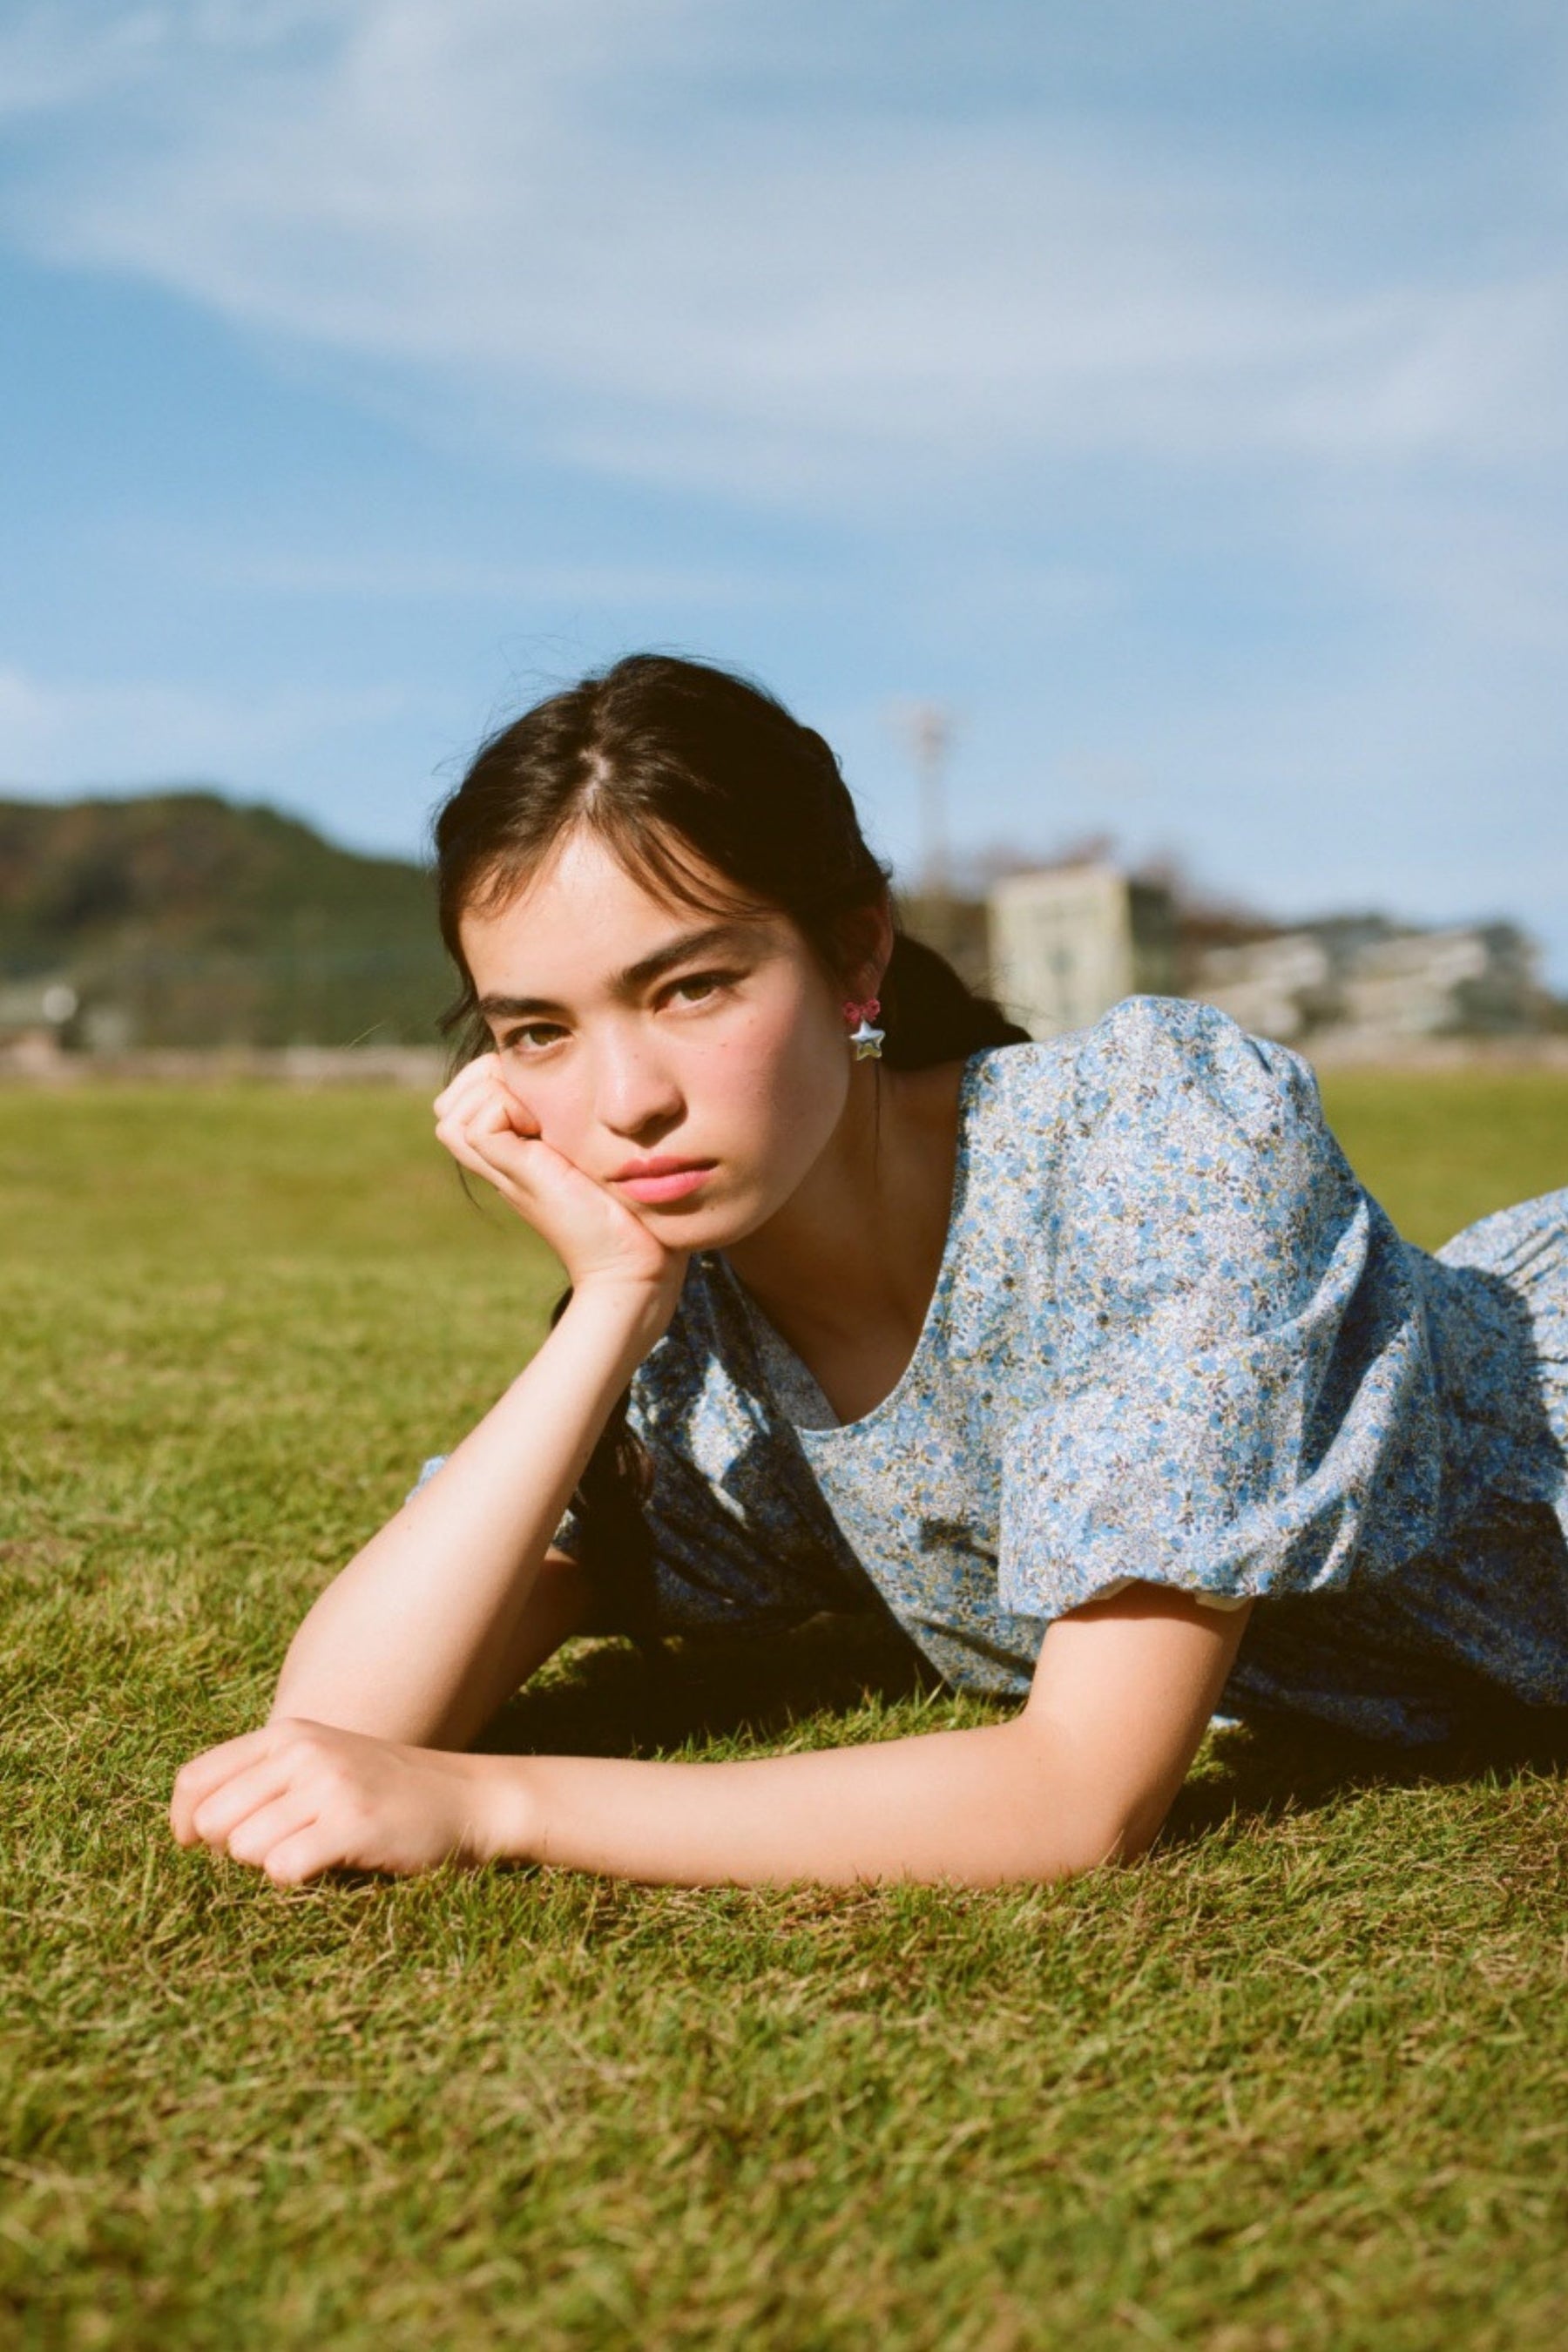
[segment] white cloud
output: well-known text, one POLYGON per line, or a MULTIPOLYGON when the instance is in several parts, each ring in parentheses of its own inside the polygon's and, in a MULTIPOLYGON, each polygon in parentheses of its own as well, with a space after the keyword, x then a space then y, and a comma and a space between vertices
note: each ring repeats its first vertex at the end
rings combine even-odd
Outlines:
MULTIPOLYGON (((771 6, 766 0, 58 0, 0 34, 0 102, 26 130, 0 195, 10 235, 58 264, 138 277, 333 371, 433 439, 525 455, 572 487, 596 473, 784 512, 803 551, 787 593, 828 608, 815 658, 865 583, 885 602, 833 679, 873 648, 867 693, 921 689, 964 633, 973 688, 1023 711, 1005 767, 1025 793, 1041 746, 1079 735, 1085 762, 1151 776, 1149 823, 1184 832, 1223 879, 1284 870, 1305 894, 1415 892, 1563 903, 1543 835, 1568 613, 1560 515, 1568 484, 1568 187, 1562 67, 1469 101, 1463 55, 1524 57, 1534 3, 1482 11, 1363 0, 1299 11, 1124 5, 771 6), (1342 78, 1330 144, 1289 111, 1312 75, 1231 88, 1204 110, 1248 40, 1310 46, 1323 25, 1324 57, 1342 78), (1401 130, 1352 91, 1346 26, 1373 25, 1404 83, 1433 73, 1443 103, 1401 130), (1079 53, 1121 38, 1127 53, 1086 98, 1079 53), (1008 78, 1013 45, 1051 68, 1008 78)), ((484 597, 558 611, 632 605, 767 604, 781 534, 675 533, 643 563, 593 560, 624 540, 563 492, 546 546, 586 550, 583 562, 487 562, 418 551, 430 520, 389 523, 386 561, 239 550, 214 583, 361 599, 484 597)), ((0 771, 71 785, 92 773, 256 772, 313 734, 335 743, 389 717, 383 700, 55 685, 0 677, 0 771)), ((737 648, 772 674, 782 633, 773 613, 737 648)))
POLYGON ((1188 148, 1141 148, 1125 130, 1062 110, 818 103, 824 89, 763 109, 735 92, 736 37, 758 11, 707 0, 601 0, 587 9, 563 0, 362 0, 362 5, 144 11, 123 63, 122 100, 13 201, 13 219, 56 259, 135 272, 257 331, 425 376, 448 407, 457 386, 504 438, 521 430, 581 466, 740 495, 886 498, 925 464, 960 488, 1044 463, 1110 454, 1193 464, 1402 467, 1438 461, 1484 467, 1562 451, 1568 437, 1568 274, 1549 245, 1401 267, 1348 250, 1326 277, 1292 248, 1310 220, 1312 189, 1188 148))
POLYGON ((121 92, 146 68, 155 71, 163 46, 164 11, 152 6, 116 10, 88 25, 80 16, 63 21, 58 10, 36 6, 23 11, 0 31, 0 118, 21 123, 33 115, 53 115, 106 95, 121 92))
POLYGON ((413 553, 353 558, 313 552, 268 555, 208 549, 195 559, 196 567, 214 581, 287 594, 423 603, 469 600, 552 609, 587 604, 602 611, 628 606, 674 608, 777 603, 784 593, 777 582, 731 570, 656 564, 521 564, 413 553))

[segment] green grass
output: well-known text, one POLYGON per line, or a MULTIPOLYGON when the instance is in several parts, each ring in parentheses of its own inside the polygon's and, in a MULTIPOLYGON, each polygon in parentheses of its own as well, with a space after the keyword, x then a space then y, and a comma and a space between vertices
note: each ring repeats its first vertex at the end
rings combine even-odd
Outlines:
MULTIPOLYGON (((1209 2352, 1557 2347, 1568 2338, 1568 1893, 1562 1782, 1541 1754, 1456 1752, 1403 1761, 1343 1744, 1231 1734, 1210 1743, 1163 1845, 1143 1866, 1049 1891, 698 1892, 636 1889, 519 1870, 273 1892, 245 1869, 174 1849, 163 1825, 169 1781, 185 1754, 260 1717, 286 1636, 320 1583, 398 1499, 417 1463, 479 1412, 537 1338, 553 1277, 515 1226, 465 1206, 407 1097, 240 1091, 0 1094, 0 1223, 5 1326, 0 1625, 0 2345, 79 2347, 861 2347, 1205 2346, 1209 2352)), ((819 1623, 784 1643, 688 1652, 658 1706, 623 1645, 584 1643, 509 1712, 497 1737, 556 1747, 733 1752, 981 1719, 856 1627, 819 1623)), ((1476 1213, 1568 1179, 1568 1086, 1559 1077, 1338 1078, 1330 1103, 1352 1156, 1413 1237, 1433 1243, 1476 1213)))

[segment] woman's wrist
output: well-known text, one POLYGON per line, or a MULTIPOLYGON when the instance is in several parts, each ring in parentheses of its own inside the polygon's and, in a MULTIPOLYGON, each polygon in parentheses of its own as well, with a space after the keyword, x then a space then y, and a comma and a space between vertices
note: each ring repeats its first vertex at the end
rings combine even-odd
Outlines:
POLYGON ((570 1323, 576 1328, 596 1328, 629 1354, 628 1370, 636 1366, 668 1329, 680 1289, 680 1278, 652 1281, 626 1277, 597 1276, 574 1284, 571 1301, 557 1330, 570 1323))
POLYGON ((542 1843, 537 1793, 529 1770, 531 1759, 512 1756, 470 1755, 465 1760, 472 1769, 476 1800, 470 1833, 472 1860, 483 1864, 509 1861, 526 1862, 538 1860, 542 1843))

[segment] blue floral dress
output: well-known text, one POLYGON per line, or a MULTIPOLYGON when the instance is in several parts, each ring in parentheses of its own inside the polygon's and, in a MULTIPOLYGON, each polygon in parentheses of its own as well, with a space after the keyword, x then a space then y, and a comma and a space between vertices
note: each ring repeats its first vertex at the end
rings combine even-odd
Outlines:
POLYGON ((1433 1256, 1402 1241, 1330 1135, 1308 1065, 1204 1005, 1135 997, 1072 1037, 978 1052, 963 1071, 953 1207, 936 1287, 910 1363, 883 1402, 847 1425, 717 1253, 694 1255, 676 1318, 635 1379, 629 1417, 652 1454, 651 1524, 662 1622, 670 1630, 792 1621, 818 1609, 879 1601, 952 1685, 1023 1695, 1051 1619, 1131 1580, 1150 1580, 1221 1605, 1257 1599, 1222 1705, 1226 1715, 1296 1713, 1396 1741, 1435 1739, 1496 1698, 1568 1706, 1568 1190, 1487 1218, 1433 1256))

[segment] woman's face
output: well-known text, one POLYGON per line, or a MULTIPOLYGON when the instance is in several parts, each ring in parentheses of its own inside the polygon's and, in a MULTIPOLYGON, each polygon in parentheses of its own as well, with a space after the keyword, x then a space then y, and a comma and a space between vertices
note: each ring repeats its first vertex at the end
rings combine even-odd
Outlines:
MULTIPOLYGON (((787 916, 757 907, 719 916, 651 895, 590 831, 569 833, 531 881, 500 909, 463 917, 460 944, 508 1085, 548 1143, 627 1202, 676 1248, 722 1246, 757 1230, 787 1201, 826 1146, 845 1109, 852 1065, 837 990, 787 916)), ((728 894, 721 877, 693 863, 698 887, 720 901, 728 894)))

